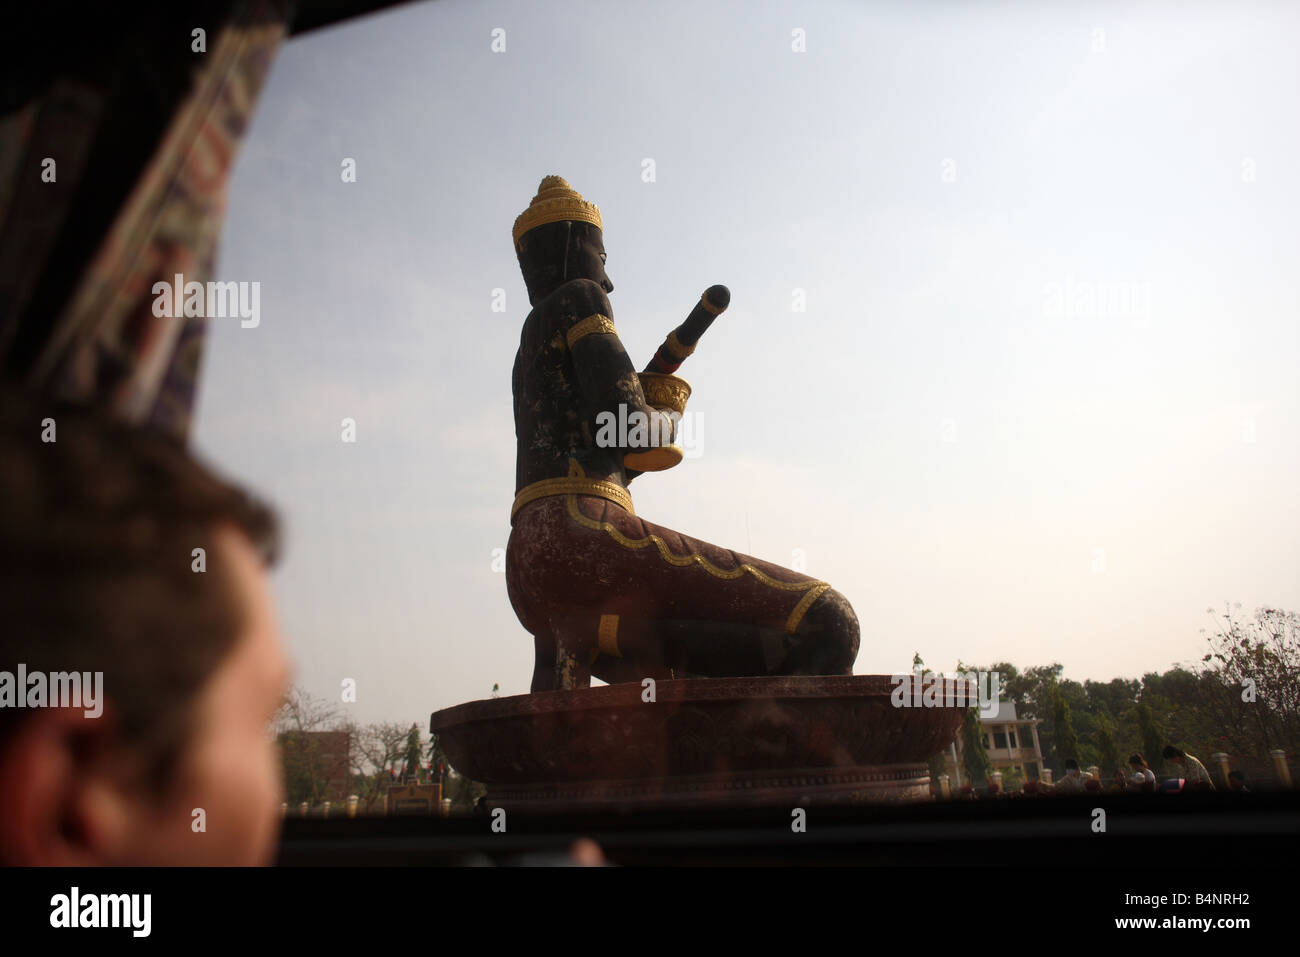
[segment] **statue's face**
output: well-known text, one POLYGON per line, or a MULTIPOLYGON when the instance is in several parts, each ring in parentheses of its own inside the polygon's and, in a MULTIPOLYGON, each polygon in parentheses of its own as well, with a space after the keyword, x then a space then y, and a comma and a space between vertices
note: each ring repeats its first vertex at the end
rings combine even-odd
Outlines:
POLYGON ((587 229, 579 228, 576 223, 572 235, 567 266, 567 279, 586 278, 598 282, 607 293, 613 292, 614 287, 605 270, 606 255, 604 250, 602 230, 586 223, 587 229))
POLYGON ((583 222, 559 223, 545 225, 524 235, 519 259, 528 287, 530 301, 534 306, 565 281, 580 278, 592 280, 600 284, 607 294, 615 289, 604 270, 605 255, 602 232, 598 227, 583 222))

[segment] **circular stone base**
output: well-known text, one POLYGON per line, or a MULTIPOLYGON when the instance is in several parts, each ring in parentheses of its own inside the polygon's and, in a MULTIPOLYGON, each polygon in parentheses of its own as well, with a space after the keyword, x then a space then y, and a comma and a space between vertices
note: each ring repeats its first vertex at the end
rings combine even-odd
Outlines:
POLYGON ((631 811, 670 808, 726 808, 765 806, 798 807, 869 804, 930 799, 929 772, 925 763, 832 769, 816 769, 771 773, 732 773, 671 777, 655 780, 573 782, 519 787, 489 788, 488 805, 522 811, 572 812, 581 811, 631 811))
POLYGON ((929 799, 928 759, 951 744, 966 707, 950 703, 935 707, 895 707, 890 676, 804 677, 700 679, 656 682, 653 687, 631 684, 515 696, 467 703, 435 713, 430 722, 455 770, 488 786, 489 803, 507 807, 556 810, 599 808, 826 804, 929 799))

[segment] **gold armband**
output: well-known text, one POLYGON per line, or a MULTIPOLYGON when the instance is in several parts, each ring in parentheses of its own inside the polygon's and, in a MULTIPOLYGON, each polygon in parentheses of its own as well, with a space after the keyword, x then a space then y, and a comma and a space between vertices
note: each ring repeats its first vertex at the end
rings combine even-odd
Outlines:
POLYGON ((616 334, 616 330, 612 319, 601 314, 595 314, 579 321, 569 329, 566 335, 566 340, 570 349, 580 340, 590 334, 616 334))

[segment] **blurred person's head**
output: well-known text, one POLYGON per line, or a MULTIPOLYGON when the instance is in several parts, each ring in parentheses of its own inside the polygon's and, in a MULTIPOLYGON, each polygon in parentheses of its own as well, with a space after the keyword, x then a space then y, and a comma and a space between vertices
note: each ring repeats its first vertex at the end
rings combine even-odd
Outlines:
POLYGON ((1136 770, 1148 769, 1148 765, 1142 754, 1136 752, 1131 754, 1128 760, 1129 765, 1136 770))
POLYGON ((1079 766, 1077 760, 1073 758, 1065 759, 1064 766, 1068 775, 1079 776, 1079 766))
POLYGON ((1172 761, 1181 765, 1185 763, 1185 753, 1180 749, 1172 745, 1168 745, 1163 749, 1162 756, 1167 761, 1172 761))
POLYGON ((281 773, 268 724, 284 693, 287 670, 265 573, 277 546, 273 513, 196 462, 183 447, 167 439, 4 386, 0 391, 0 758, 0 862, 23 864, 235 864, 268 862, 274 850, 280 813, 281 773), (48 692, 74 672, 85 678, 81 706, 48 692), (99 701, 86 700, 98 684, 99 701))
POLYGON ((1230 790, 1237 791, 1243 790, 1246 785, 1246 777, 1244 772, 1240 770, 1232 770, 1228 776, 1228 783, 1230 790))

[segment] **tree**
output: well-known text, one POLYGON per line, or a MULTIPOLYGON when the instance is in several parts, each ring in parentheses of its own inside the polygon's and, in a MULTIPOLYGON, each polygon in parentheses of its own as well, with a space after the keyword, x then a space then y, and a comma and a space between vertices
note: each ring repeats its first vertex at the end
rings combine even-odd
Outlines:
POLYGON ((978 708, 968 708, 964 714, 961 729, 962 755, 964 770, 970 784, 975 785, 985 782, 992 769, 991 763, 983 743, 983 730, 979 721, 978 708))
POLYGON ((1166 738, 1164 734, 1160 729, 1149 705, 1144 698, 1135 708, 1141 743, 1141 752, 1151 768, 1156 769, 1160 767, 1162 760, 1161 756, 1166 738))
POLYGON ((1028 718, 1036 718, 1050 724, 1051 715, 1049 697, 1050 686, 1060 678, 1064 667, 1059 663, 1031 667, 1020 673, 1012 665, 1001 663, 989 669, 1006 675, 1002 680, 1006 700, 1016 703, 1018 715, 1028 718))
POLYGON ((330 776, 329 756, 325 754, 319 732, 347 730, 339 708, 326 700, 315 697, 300 687, 295 686, 290 689, 275 716, 272 726, 281 750, 287 803, 295 805, 305 801, 314 806, 327 799, 326 786, 330 776))
POLYGON ((472 811, 479 798, 485 796, 487 791, 486 786, 460 774, 452 768, 448 767, 445 779, 445 787, 444 798, 450 801, 452 810, 462 813, 467 813, 472 811))
POLYGON ((1135 705, 1141 689, 1141 682, 1131 679, 1116 678, 1108 682, 1085 681, 1083 685, 1086 699, 1086 706, 1090 713, 1099 714, 1104 712, 1113 717, 1121 716, 1135 705))
POLYGON ((469 813, 473 810, 478 800, 487 794, 486 785, 466 777, 455 770, 446 755, 438 735, 432 733, 429 740, 429 762, 436 782, 439 768, 445 769, 440 780, 443 786, 442 799, 450 802, 451 810, 460 813, 469 813))
POLYGON ((1147 674, 1143 680, 1142 701, 1146 702, 1168 736, 1161 745, 1173 741, 1194 752, 1221 750, 1224 743, 1218 740, 1223 730, 1212 712, 1212 699, 1222 697, 1224 689, 1217 677, 1210 675, 1199 675, 1187 668, 1176 666, 1162 674, 1147 674))
POLYGON ((419 731, 417 724, 412 724, 407 732, 405 753, 404 757, 407 780, 411 783, 418 783, 420 770, 422 763, 422 749, 419 731))
POLYGON ((431 733, 428 745, 429 764, 434 781, 439 780, 440 772, 450 765, 443 748, 439 736, 435 733, 431 733))
POLYGON ((1054 678, 1049 684, 1048 695, 1053 721, 1053 726, 1051 735, 1055 759, 1059 767, 1063 768, 1064 760, 1071 758, 1078 758, 1079 744, 1074 730, 1070 705, 1054 678))
POLYGON ((1241 621, 1225 606, 1224 614, 1216 620, 1216 631, 1206 638, 1209 648, 1196 672, 1201 682, 1201 709, 1224 750, 1261 755, 1277 747, 1294 752, 1300 744, 1300 614, 1269 608, 1257 608, 1253 621, 1241 621))
POLYGON ((395 722, 383 722, 358 727, 355 732, 357 760, 356 773, 356 789, 361 809, 365 812, 373 812, 378 804, 381 808, 391 782, 390 769, 406 754, 408 731, 402 724, 395 722))
MULTIPOLYGON (((1062 678, 1057 685, 1058 696, 1066 704, 1070 722, 1070 732, 1075 740, 1072 753, 1063 757, 1074 756, 1082 767, 1100 763, 1100 754, 1097 746, 1098 736, 1098 710, 1091 703, 1084 685, 1074 680, 1062 678)), ((1054 706, 1053 711, 1053 725, 1056 721, 1056 710, 1054 706)))
POLYGON ((1109 715, 1103 711, 1098 718, 1098 729, 1097 733, 1099 758, 1098 765, 1103 781, 1110 779, 1121 766, 1121 759, 1115 737, 1115 727, 1109 715))
POLYGON ((1000 691, 1000 700, 1016 703, 1018 715, 1022 712, 1023 702, 1020 697, 1024 687, 1019 671, 1013 664, 1006 662, 997 662, 984 669, 980 669, 998 676, 1000 691))

